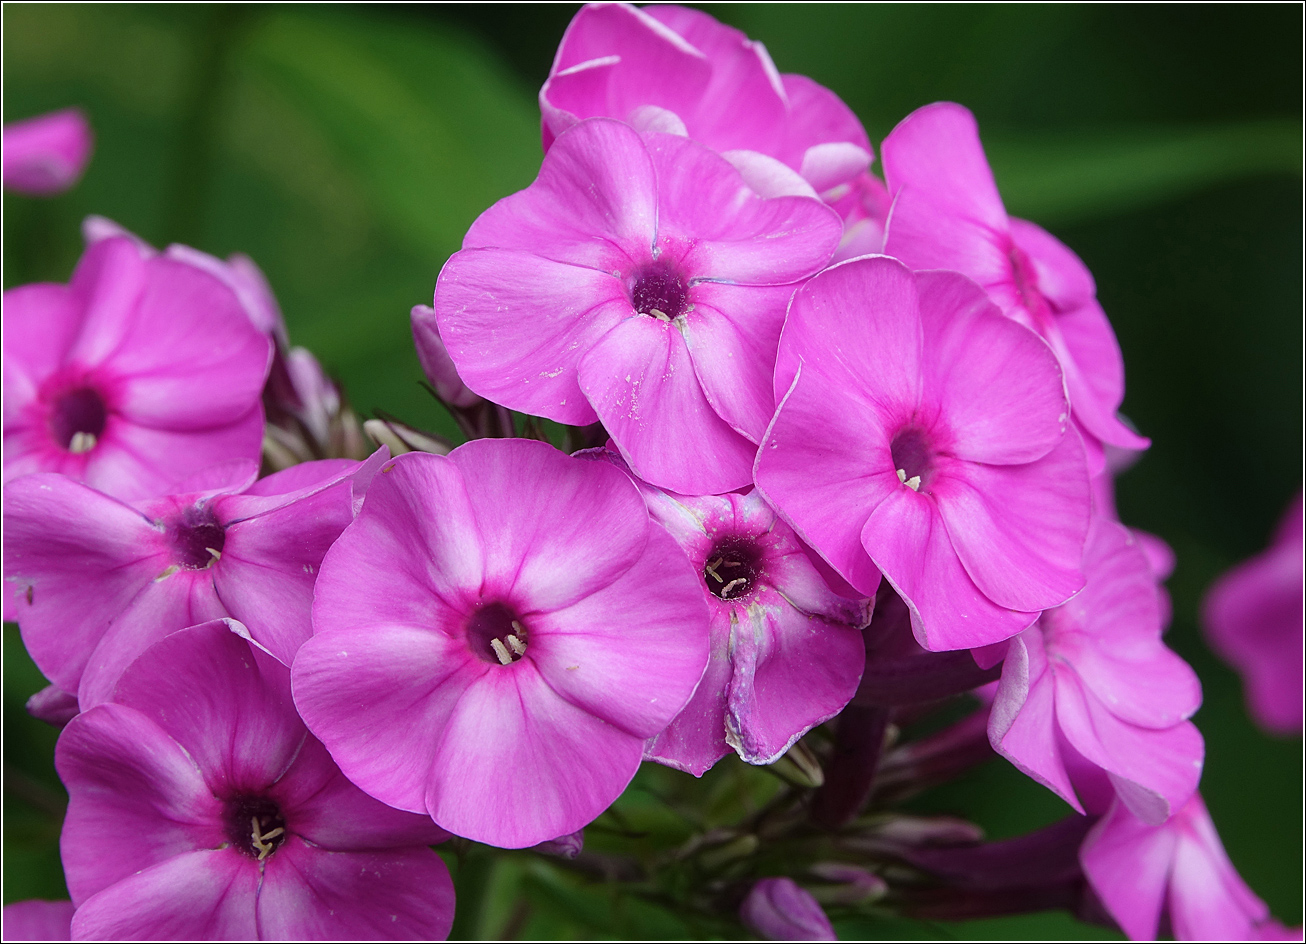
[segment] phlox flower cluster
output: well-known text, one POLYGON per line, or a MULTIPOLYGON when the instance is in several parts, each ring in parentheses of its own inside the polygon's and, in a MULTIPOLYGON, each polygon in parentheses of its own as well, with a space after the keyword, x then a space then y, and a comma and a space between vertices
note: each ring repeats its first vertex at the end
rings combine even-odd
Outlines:
MULTIPOLYGON (((309 351, 291 347, 273 293, 253 262, 175 246, 159 252, 105 219, 86 221, 87 249, 68 285, 23 285, 4 294, 4 606, 50 686, 28 709, 63 728, 55 760, 71 798, 61 845, 72 905, 25 904, 5 921, 82 938, 442 938, 452 926, 453 883, 433 845, 450 837, 576 859, 587 827, 619 797, 645 760, 701 776, 730 753, 788 779, 791 803, 736 848, 816 830, 842 835, 845 859, 810 864, 804 885, 755 862, 712 885, 715 902, 765 937, 833 937, 823 905, 897 904, 904 912, 963 917, 997 907, 1076 907, 1139 938, 1273 934, 1282 930, 1230 866, 1197 791, 1203 760, 1197 676, 1164 642, 1169 547, 1116 520, 1112 457, 1149 446, 1122 416, 1124 361, 1086 266, 1046 230, 1006 215, 969 111, 945 102, 915 111, 882 143, 883 181, 865 130, 835 94, 804 77, 780 73, 761 44, 693 9, 592 3, 569 26, 539 98, 544 155, 536 181, 485 210, 439 274, 431 304, 411 308, 413 339, 429 383, 471 441, 457 445, 386 420, 361 425, 309 351), (970 825, 899 815, 854 828, 861 809, 947 779, 993 749, 1074 808, 1055 829, 985 845, 970 825), (981 708, 940 734, 890 750, 898 722, 952 696, 970 696, 981 708), (565 424, 571 453, 515 435, 512 411, 565 424)), ((1213 626, 1237 653, 1262 580, 1250 572, 1239 588, 1212 599, 1213 626)), ((74 178, 66 141, 48 158, 20 153, 11 186, 74 178)))

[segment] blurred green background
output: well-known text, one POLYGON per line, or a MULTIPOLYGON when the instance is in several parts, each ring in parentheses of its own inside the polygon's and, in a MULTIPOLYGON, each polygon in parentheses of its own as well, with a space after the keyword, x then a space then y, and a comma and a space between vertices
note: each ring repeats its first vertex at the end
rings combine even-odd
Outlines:
MULTIPOLYGON (((1203 792, 1235 866, 1284 922, 1302 922, 1302 739, 1271 740, 1246 720, 1238 678, 1204 648, 1196 619, 1201 594, 1218 572, 1259 550, 1302 479, 1302 7, 1294 5, 1124 6, 778 5, 705 8, 766 44, 781 71, 806 73, 843 96, 877 142, 914 107, 948 98, 974 110, 1009 211, 1045 225, 1077 251, 1091 268, 1127 359, 1126 411, 1155 446, 1118 484, 1122 519, 1166 538, 1178 553, 1170 644, 1199 670, 1207 697, 1196 719, 1208 746, 1203 792)), ((245 251, 262 266, 278 294, 294 342, 312 348, 365 414, 380 407, 413 424, 454 434, 454 426, 423 390, 407 324, 410 305, 430 302, 436 274, 478 212, 533 180, 540 158, 536 93, 574 6, 273 7, 4 4, 4 121, 79 103, 90 113, 97 149, 83 183, 52 201, 3 196, 3 286, 67 278, 81 250, 79 223, 90 212, 110 217, 157 245, 181 241, 219 255, 245 251)), ((457 933, 466 936, 654 937, 725 933, 576 880, 537 860, 471 858, 463 865, 457 933)), ((21 705, 42 683, 11 625, 4 632, 4 900, 64 896, 56 846, 62 794, 49 759, 56 732, 26 717, 21 705)), ((996 837, 1012 836, 1065 815, 1063 803, 997 759, 916 805, 971 817, 996 837)), ((1102 937, 1104 932, 1052 913, 950 926, 869 918, 840 923, 843 937, 1102 937)), ((662 770, 642 775, 618 806, 630 819, 669 789, 703 802, 758 773, 725 762, 702 783, 679 785, 662 770)))

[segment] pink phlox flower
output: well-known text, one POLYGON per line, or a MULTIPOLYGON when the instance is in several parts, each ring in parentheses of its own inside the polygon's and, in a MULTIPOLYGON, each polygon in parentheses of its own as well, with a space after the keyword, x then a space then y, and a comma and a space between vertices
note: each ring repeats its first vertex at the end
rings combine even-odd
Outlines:
POLYGON ((1214 940, 1301 939, 1270 917, 1268 906, 1245 884, 1226 854, 1200 794, 1196 793, 1163 824, 1149 824, 1135 816, 1124 802, 1116 802, 1087 836, 1079 854, 1086 877, 1107 910, 1132 940, 1154 940, 1168 929, 1177 940, 1214 940))
POLYGON ((1242 675, 1248 711, 1259 726, 1270 732, 1286 736, 1303 731, 1303 504, 1300 492, 1287 510, 1268 549, 1222 575, 1207 592, 1203 608, 1203 621, 1207 643, 1242 675))
POLYGON ((446 867, 429 845, 448 837, 427 818, 384 806, 349 783, 294 711, 288 668, 252 641, 239 622, 217 619, 176 633, 152 645, 121 675, 111 700, 83 713, 67 725, 56 747, 55 762, 70 799, 61 837, 62 859, 76 913, 71 924, 75 938, 109 940, 193 940, 444 939, 452 923, 454 890, 446 867))
POLYGON ((1102 444, 1137 450, 1150 445, 1116 416, 1124 395, 1123 359, 1114 333, 1095 296, 1096 288, 1090 272, 1072 251, 1037 225, 1007 216, 983 151, 973 114, 955 103, 938 103, 918 109, 896 127, 881 146, 886 180, 893 202, 883 250, 915 269, 952 269, 978 282, 1007 315, 1038 332, 1052 346, 1062 367, 1075 419, 1085 437, 1095 471, 1103 466, 1102 444))
POLYGON ((35 472, 58 472, 127 501, 160 494, 176 479, 220 461, 260 456, 264 420, 260 399, 272 352, 268 338, 252 325, 236 293, 220 280, 193 265, 142 252, 131 239, 116 237, 97 241, 86 250, 68 285, 43 283, 20 286, 3 293, 4 482, 35 472))
POLYGON ((79 181, 89 161, 93 149, 94 137, 87 118, 80 108, 70 108, 5 125, 3 129, 3 185, 5 189, 33 196, 52 196, 66 191, 79 181))
MULTIPOLYGON (((685 496, 667 492, 637 481, 652 517, 672 535, 701 577, 701 589, 711 615, 711 653, 707 668, 689 704, 646 748, 645 757, 700 776, 732 748, 749 764, 772 764, 806 732, 840 712, 856 691, 866 655, 860 630, 869 621, 871 601, 854 590, 811 553, 755 491, 714 496, 685 496)), ((606 450, 594 450, 601 458, 614 455, 606 450)))
MULTIPOLYGON (((1161 625, 1164 629, 1170 623, 1173 609, 1169 592, 1164 585, 1173 573, 1176 565, 1176 555, 1169 543, 1159 536, 1137 528, 1128 528, 1133 538, 1146 557, 1157 583, 1161 609, 1161 625)), ((1121 452, 1113 447, 1107 447, 1107 468, 1091 476, 1094 516, 1120 522, 1115 499, 1115 477, 1123 469, 1112 466, 1112 453, 1118 456, 1121 452)))
POLYGON ((802 75, 779 74, 764 46, 700 11, 669 4, 637 8, 631 5, 594 3, 584 6, 572 20, 558 48, 550 74, 539 94, 545 150, 567 129, 584 118, 609 117, 628 122, 640 130, 686 135, 735 162, 763 196, 774 196, 780 192, 843 195, 838 189, 865 171, 874 154, 857 116, 832 92, 802 75))
POLYGON ((543 442, 482 438, 441 456, 410 452, 381 467, 358 517, 328 553, 316 588, 313 637, 301 648, 293 667, 295 704, 353 782, 391 806, 424 813, 455 834, 502 847, 523 848, 577 831, 600 814, 626 787, 641 762, 644 742, 664 728, 689 700, 708 660, 708 615, 699 580, 675 541, 652 521, 628 476, 604 463, 569 458, 543 442))
POLYGON ((1057 359, 1038 336, 1001 314, 977 285, 955 272, 911 272, 895 259, 873 255, 841 263, 812 278, 794 295, 779 348, 775 379, 777 411, 758 453, 755 475, 759 489, 787 522, 861 593, 874 593, 881 571, 909 607, 915 638, 930 651, 982 647, 1005 639, 1032 625, 1040 610, 1063 603, 1083 585, 1080 563, 1089 523, 1090 496, 1087 469, 1078 435, 1068 428, 1068 409, 1057 359))
POLYGON ((720 156, 681 136, 639 133, 619 122, 596 117, 566 131, 548 152, 536 183, 482 213, 438 278, 434 304, 440 334, 461 378, 476 393, 504 406, 579 426, 601 420, 631 468, 645 481, 688 494, 716 494, 748 485, 758 442, 774 410, 771 375, 786 308, 796 283, 822 269, 838 242, 840 227, 834 211, 805 196, 762 199, 749 190, 738 172, 720 156))
POLYGON ((1031 777, 1049 787, 1080 812, 1103 813, 1111 800, 1112 786, 1128 809, 1148 823, 1160 823, 1185 804, 1196 789, 1204 753, 1202 736, 1188 720, 1201 703, 1200 682, 1191 668, 1161 642, 1162 609, 1154 575, 1145 554, 1129 530, 1115 522, 1095 518, 1085 553, 1086 586, 1072 601, 1044 612, 1037 623, 1010 641, 989 724, 989 736, 994 748, 1031 777))
POLYGON ((311 635, 311 607, 317 571, 327 550, 351 520, 370 477, 389 454, 380 449, 367 464, 344 459, 304 463, 255 482, 258 466, 247 459, 208 469, 182 482, 168 497, 127 503, 57 474, 40 474, 17 479, 4 489, 5 575, 25 644, 43 674, 66 692, 75 693, 83 711, 109 698, 119 674, 156 639, 199 622, 231 615, 245 623, 258 641, 289 666, 298 645, 311 635))
POLYGON ((2 932, 4 941, 71 941, 71 922, 75 908, 70 901, 25 900, 14 902, 4 906, 2 932))

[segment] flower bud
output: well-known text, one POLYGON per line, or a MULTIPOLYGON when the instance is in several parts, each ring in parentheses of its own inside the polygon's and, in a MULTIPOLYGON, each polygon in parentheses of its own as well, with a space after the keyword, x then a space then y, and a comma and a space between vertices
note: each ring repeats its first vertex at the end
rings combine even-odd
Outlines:
POLYGON ((837 940, 833 928, 818 902, 806 891, 788 877, 766 878, 756 883, 741 907, 740 916, 744 924, 764 937, 773 940, 837 940))

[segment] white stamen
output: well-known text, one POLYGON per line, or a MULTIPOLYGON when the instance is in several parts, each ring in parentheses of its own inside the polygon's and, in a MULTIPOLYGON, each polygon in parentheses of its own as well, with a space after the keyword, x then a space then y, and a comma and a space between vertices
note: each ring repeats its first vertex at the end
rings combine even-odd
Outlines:
POLYGON ((904 469, 900 468, 896 470, 900 483, 905 483, 907 478, 906 474, 904 469))
POLYGON ((501 640, 495 638, 490 641, 491 646, 501 665, 508 665, 513 661, 507 649, 501 640))
POLYGON ((718 557, 713 560, 705 564, 705 572, 711 576, 720 583, 724 582, 722 578, 717 574, 715 568, 722 563, 722 557, 718 557))
POLYGON ((747 584, 747 578, 737 578, 732 580, 723 587, 721 591, 721 598, 727 598, 732 590, 732 589, 741 584, 747 584))
POLYGON ((919 475, 906 480, 904 483, 914 491, 918 491, 921 480, 919 475))
POLYGON ((506 642, 515 654, 519 656, 524 655, 526 648, 526 644, 515 635, 509 634, 506 638, 506 642))
POLYGON ((206 547, 205 549, 212 557, 215 561, 220 560, 221 556, 221 552, 215 549, 210 547, 206 547))
POLYGON ((95 434, 83 431, 79 431, 74 433, 68 446, 69 451, 74 454, 80 454, 85 453, 94 448, 97 443, 97 438, 95 434))
POLYGON ((253 846, 258 850, 258 861, 264 860, 276 848, 268 841, 283 835, 285 831, 283 827, 277 827, 263 834, 257 816, 252 816, 251 820, 252 832, 251 837, 253 846))
POLYGON ((525 635, 524 629, 520 623, 520 622, 516 620, 512 620, 511 625, 516 634, 521 635, 525 635))
POLYGON ((670 322, 671 318, 663 312, 657 309, 653 309, 648 313, 657 319, 670 322))

